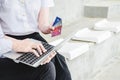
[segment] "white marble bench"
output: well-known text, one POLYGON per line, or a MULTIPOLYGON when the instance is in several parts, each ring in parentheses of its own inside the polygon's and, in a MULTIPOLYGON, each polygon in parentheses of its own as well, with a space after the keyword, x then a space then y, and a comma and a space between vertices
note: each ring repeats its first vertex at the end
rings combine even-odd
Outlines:
POLYGON ((103 66, 105 66, 106 63, 113 57, 119 55, 120 51, 120 42, 119 44, 120 38, 120 34, 116 35, 115 35, 110 38, 102 43, 100 44, 91 44, 89 51, 87 51, 87 52, 72 60, 67 60, 67 62, 71 72, 73 80, 90 80, 90 78, 92 78, 95 74, 99 72, 103 66))
MULTIPOLYGON (((119 55, 120 50, 119 47, 120 49, 120 44, 119 42, 120 38, 120 34, 113 34, 112 37, 111 37, 103 42, 99 44, 92 43, 88 43, 90 47, 90 49, 86 52, 81 54, 81 53, 82 52, 78 53, 77 57, 72 56, 75 57, 71 59, 72 58, 68 56, 71 55, 72 57, 71 52, 69 55, 65 56, 67 60, 68 65, 72 75, 73 80, 89 80, 91 77, 91 80, 93 76, 94 78, 94 75, 100 71, 105 64, 107 64, 112 57, 119 55), (69 57, 70 59, 68 59, 69 57)), ((78 41, 76 41, 77 44, 78 42, 78 44, 82 42, 78 41)), ((72 53, 73 55, 77 53, 72 53)))
MULTIPOLYGON (((120 38, 120 33, 116 33, 118 34, 113 34, 110 38, 99 44, 89 43, 90 47, 88 51, 71 60, 66 59, 67 61, 67 63, 71 72, 72 78, 74 80, 91 80, 89 79, 94 80, 92 79, 95 75, 95 74, 99 73, 99 70, 100 72, 105 65, 106 67, 106 63, 108 63, 110 59, 111 59, 115 56, 119 56, 120 50, 120 42, 119 44, 120 38)), ((87 19, 83 19, 77 24, 75 24, 67 27, 67 26, 63 28, 63 32, 62 35, 51 39, 51 37, 49 36, 45 37, 49 42, 50 40, 50 42, 60 38, 64 38, 67 35, 72 31, 75 29, 81 29, 83 27, 89 26, 89 27, 93 26, 93 24, 99 19, 95 20, 87 19), (84 26, 79 26, 82 25, 84 26)), ((77 41, 76 42, 77 44, 77 41)), ((79 44, 79 41, 78 42, 79 44)))

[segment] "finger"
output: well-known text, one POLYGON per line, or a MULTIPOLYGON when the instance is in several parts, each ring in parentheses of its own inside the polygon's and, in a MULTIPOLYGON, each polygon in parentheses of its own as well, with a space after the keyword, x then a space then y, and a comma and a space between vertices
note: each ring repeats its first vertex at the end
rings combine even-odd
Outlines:
POLYGON ((43 60, 42 64, 45 64, 50 62, 51 58, 49 57, 44 61, 43 60))
POLYGON ((50 29, 52 32, 55 28, 54 27, 50 27, 50 29))
POLYGON ((54 29, 55 28, 51 25, 48 26, 49 31, 53 31, 54 29))
POLYGON ((39 45, 37 47, 38 54, 41 55, 42 55, 42 51, 39 45))
POLYGON ((43 52, 46 52, 47 51, 42 44, 39 44, 39 46, 43 52))
POLYGON ((51 52, 51 55, 41 64, 45 64, 50 62, 52 58, 56 55, 56 52, 54 50, 52 54, 51 52))
POLYGON ((52 52, 50 56, 48 56, 52 59, 56 54, 56 52, 52 52))
POLYGON ((57 53, 54 51, 53 52, 56 56, 57 53))
POLYGON ((37 56, 38 58, 39 56, 39 55, 35 49, 31 49, 30 52, 31 52, 37 56))
POLYGON ((53 57, 57 54, 54 50, 53 53, 49 56, 47 56, 49 57, 40 64, 42 65, 50 62, 53 57))
POLYGON ((32 44, 32 49, 37 49, 37 45, 36 44, 32 44))
POLYGON ((36 51, 37 53, 38 55, 39 53, 39 57, 42 53, 42 52, 39 46, 34 44, 33 46, 32 44, 32 49, 36 51))
POLYGON ((52 27, 51 26, 51 30, 54 30, 56 28, 52 27))

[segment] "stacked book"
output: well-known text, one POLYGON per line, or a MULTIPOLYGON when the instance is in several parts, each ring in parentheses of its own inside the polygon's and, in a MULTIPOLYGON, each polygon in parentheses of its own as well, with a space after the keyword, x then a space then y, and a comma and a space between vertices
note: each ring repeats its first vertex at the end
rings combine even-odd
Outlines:
MULTIPOLYGON (((82 43, 78 42, 80 43, 76 42, 67 42, 63 45, 64 46, 57 51, 66 58, 70 60, 71 60, 81 55, 89 50, 89 44, 87 43, 80 42, 82 43)), ((50 44, 55 46, 61 42, 61 41, 65 39, 59 39, 57 40, 56 40, 50 43, 50 44)))
POLYGON ((81 55, 89 50, 89 44, 87 43, 77 43, 71 42, 67 42, 58 52, 70 60, 71 60, 81 55))
POLYGON ((72 39, 75 40, 88 41, 97 43, 101 43, 102 42, 110 37, 111 37, 111 32, 109 31, 98 31, 92 30, 88 28, 83 28, 85 29, 80 30, 77 32, 76 33, 73 37, 72 39))
POLYGON ((120 22, 114 21, 109 21, 106 19, 102 19, 104 20, 99 21, 96 23, 95 24, 94 29, 97 30, 104 30, 111 31, 116 33, 120 32, 120 22))

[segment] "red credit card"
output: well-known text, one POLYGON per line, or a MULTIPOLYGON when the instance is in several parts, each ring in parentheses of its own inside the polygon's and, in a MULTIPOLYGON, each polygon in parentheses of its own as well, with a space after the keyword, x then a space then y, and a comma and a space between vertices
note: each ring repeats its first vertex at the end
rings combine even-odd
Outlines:
POLYGON ((52 37, 56 36, 61 34, 62 26, 58 26, 54 28, 54 31, 52 31, 52 37))
POLYGON ((61 34, 62 26, 62 22, 61 18, 57 17, 56 18, 53 24, 54 29, 51 34, 52 37, 57 36, 61 34))

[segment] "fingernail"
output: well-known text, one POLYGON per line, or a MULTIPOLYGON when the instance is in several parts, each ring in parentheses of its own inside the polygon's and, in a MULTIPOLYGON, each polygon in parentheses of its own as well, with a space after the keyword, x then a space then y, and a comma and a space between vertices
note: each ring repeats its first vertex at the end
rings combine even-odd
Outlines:
POLYGON ((53 30, 56 28, 52 27, 52 31, 53 30))
POLYGON ((35 55, 38 57, 41 55, 37 54, 35 55))
POLYGON ((43 63, 39 64, 42 65, 43 65, 43 63))
POLYGON ((44 52, 48 51, 46 50, 45 48, 44 52))
POLYGON ((42 55, 44 53, 39 54, 42 55))
POLYGON ((37 57, 40 57, 40 55, 37 55, 37 57))

